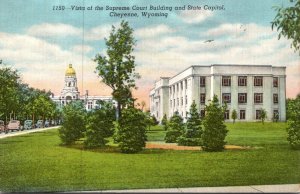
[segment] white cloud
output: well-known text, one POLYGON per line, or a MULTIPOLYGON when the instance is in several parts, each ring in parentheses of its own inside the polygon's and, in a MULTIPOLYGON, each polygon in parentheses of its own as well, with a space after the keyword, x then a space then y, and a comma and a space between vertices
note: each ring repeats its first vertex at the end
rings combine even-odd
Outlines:
POLYGON ((174 32, 175 32, 175 30, 166 25, 162 24, 160 24, 160 25, 148 27, 138 29, 134 31, 134 35, 140 38, 145 38, 154 37, 165 34, 170 34, 174 32))
POLYGON ((76 45, 72 48, 72 52, 73 51, 77 53, 88 53, 94 49, 90 46, 86 45, 76 45))
POLYGON ((58 36, 62 37, 71 36, 78 36, 82 35, 82 30, 71 25, 60 23, 41 23, 43 24, 34 25, 30 27, 27 31, 27 34, 38 37, 58 37, 58 36))
POLYGON ((111 31, 112 27, 113 24, 117 30, 119 27, 119 23, 114 23, 109 25, 107 24, 103 25, 92 28, 87 30, 85 34, 85 39, 88 40, 103 40, 104 38, 108 38, 109 35, 111 31))
POLYGON ((213 12, 212 11, 208 11, 192 10, 184 10, 186 11, 181 11, 179 15, 183 21, 190 24, 197 23, 201 23, 207 19, 208 18, 213 16, 213 12))
MULTIPOLYGON (((60 23, 41 23, 43 24, 35 25, 31 26, 27 31, 27 34, 31 36, 38 37, 61 37, 74 36, 81 37, 83 36, 83 32, 82 28, 78 28, 71 25, 60 23)), ((85 29, 84 34, 85 39, 88 40, 102 40, 109 35, 112 26, 110 25, 102 25, 89 29, 85 29)), ((118 24, 115 24, 116 27, 118 27, 118 24)))

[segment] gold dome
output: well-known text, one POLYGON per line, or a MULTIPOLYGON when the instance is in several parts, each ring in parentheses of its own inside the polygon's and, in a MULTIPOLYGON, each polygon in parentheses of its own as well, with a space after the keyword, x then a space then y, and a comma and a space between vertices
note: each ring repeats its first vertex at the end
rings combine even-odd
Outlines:
POLYGON ((66 71, 65 74, 65 76, 75 76, 76 74, 75 70, 73 69, 72 64, 69 64, 69 66, 66 71))

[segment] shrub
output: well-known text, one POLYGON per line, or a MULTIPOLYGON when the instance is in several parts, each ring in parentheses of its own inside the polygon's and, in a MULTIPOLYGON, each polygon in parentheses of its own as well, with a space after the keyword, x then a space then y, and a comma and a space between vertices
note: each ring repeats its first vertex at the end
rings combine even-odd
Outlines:
POLYGON ((112 104, 101 102, 101 108, 97 110, 92 111, 89 115, 87 121, 87 129, 86 134, 85 147, 89 148, 100 147, 105 146, 108 141, 106 138, 111 137, 114 133, 114 127, 115 115, 115 111, 112 104))
POLYGON ((224 145, 226 144, 225 139, 226 136, 228 131, 225 124, 224 123, 224 108, 222 108, 219 104, 218 99, 216 95, 214 95, 212 102, 207 106, 206 107, 206 114, 203 122, 204 130, 202 135, 203 145, 203 149, 207 151, 220 151, 224 149, 224 145))
POLYGON ((60 127, 59 130, 59 135, 62 142, 62 144, 67 145, 74 144, 76 140, 80 139, 84 136, 83 132, 85 131, 85 124, 86 112, 81 102, 71 102, 71 103, 67 105, 63 108, 62 117, 63 120, 61 129, 60 127))
POLYGON ((132 107, 130 107, 130 108, 122 110, 122 116, 119 121, 118 126, 118 130, 117 134, 115 138, 116 142, 118 143, 122 153, 135 153, 141 151, 145 146, 147 138, 146 135, 146 127, 147 127, 145 114, 140 110, 132 107))
POLYGON ((175 113, 170 119, 170 121, 167 126, 168 126, 168 129, 165 137, 165 141, 168 143, 173 143, 177 142, 177 140, 184 132, 184 126, 182 117, 177 113, 179 112, 175 112, 175 113))
POLYGON ((300 94, 298 94, 295 100, 290 100, 290 103, 289 101, 287 112, 289 116, 287 132, 288 132, 288 136, 287 139, 292 149, 300 149, 300 108, 299 110, 300 104, 300 94))

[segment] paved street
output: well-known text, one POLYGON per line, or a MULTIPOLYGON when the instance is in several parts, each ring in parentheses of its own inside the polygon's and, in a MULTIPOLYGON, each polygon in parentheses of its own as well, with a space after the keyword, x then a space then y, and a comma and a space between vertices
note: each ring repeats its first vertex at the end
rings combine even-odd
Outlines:
POLYGON ((31 133, 42 131, 43 131, 56 128, 59 126, 53 126, 55 127, 40 128, 27 130, 19 131, 10 132, 6 134, 4 133, 0 133, 0 139, 1 139, 14 136, 22 135, 26 134, 31 133))

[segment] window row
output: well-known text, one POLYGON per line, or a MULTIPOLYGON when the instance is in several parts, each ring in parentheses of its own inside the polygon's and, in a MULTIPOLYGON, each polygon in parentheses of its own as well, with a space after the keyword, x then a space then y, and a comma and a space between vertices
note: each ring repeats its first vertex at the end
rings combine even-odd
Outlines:
MULTIPOLYGON (((222 76, 222 86, 231 86, 231 76, 222 76)), ((247 76, 238 76, 238 86, 247 86, 247 76)), ((254 79, 254 86, 263 86, 263 77, 261 76, 255 76, 254 79)), ((278 77, 273 77, 273 87, 278 87, 278 77)), ((201 87, 201 84, 200 85, 201 87)))
MULTIPOLYGON (((245 120, 246 118, 246 110, 239 110, 238 118, 237 119, 241 120, 245 120)), ((261 109, 257 110, 256 109, 255 115, 255 119, 257 120, 261 119, 261 113, 262 115, 261 109)), ((278 120, 279 118, 279 112, 276 108, 274 111, 273 109, 273 117, 272 119, 278 120)), ((225 120, 229 120, 231 117, 229 109, 228 111, 227 109, 224 113, 224 118, 225 120)), ((200 117, 203 118, 205 117, 205 110, 200 110, 200 117)), ((186 111, 185 113, 186 117, 188 113, 186 111)), ((183 113, 180 114, 183 116, 183 113)))
MULTIPOLYGON (((238 93, 238 103, 247 103, 247 93, 238 93)), ((254 103, 263 103, 263 93, 254 93, 254 103)), ((231 103, 231 93, 223 93, 222 95, 222 99, 223 103, 231 103)), ((278 103, 278 94, 273 94, 273 103, 276 104, 278 103)), ((202 104, 202 93, 200 96, 200 101, 202 104)), ((205 101, 205 98, 204 99, 205 101)))

